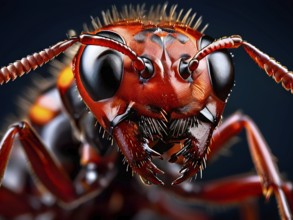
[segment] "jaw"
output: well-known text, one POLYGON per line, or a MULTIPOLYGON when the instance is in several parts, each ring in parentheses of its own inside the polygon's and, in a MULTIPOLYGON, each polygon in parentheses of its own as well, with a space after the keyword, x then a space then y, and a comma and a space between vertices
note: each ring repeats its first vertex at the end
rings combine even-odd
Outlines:
POLYGON ((126 119, 118 123, 113 129, 113 134, 118 146, 132 170, 140 176, 144 183, 150 184, 150 183, 163 185, 164 183, 161 178, 168 182, 175 176, 169 172, 174 165, 170 163, 178 164, 181 168, 179 171, 180 175, 172 184, 178 184, 189 178, 193 177, 204 169, 211 135, 216 125, 200 115, 189 117, 170 121, 141 116, 134 118, 126 119), (165 168, 162 172, 156 165, 165 168), (161 159, 158 163, 155 158, 161 159), (164 171, 167 172, 164 176, 164 171))

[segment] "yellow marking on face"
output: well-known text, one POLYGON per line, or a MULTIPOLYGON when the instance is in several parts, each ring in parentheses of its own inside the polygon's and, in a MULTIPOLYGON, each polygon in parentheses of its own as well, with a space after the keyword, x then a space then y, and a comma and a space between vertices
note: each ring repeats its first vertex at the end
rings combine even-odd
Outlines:
POLYGON ((57 84, 59 88, 63 89, 67 89, 71 84, 74 79, 73 73, 71 68, 72 67, 68 66, 62 70, 58 78, 57 84))
POLYGON ((38 125, 44 125, 50 121, 56 116, 57 112, 37 104, 31 107, 29 114, 29 117, 32 122, 38 125))

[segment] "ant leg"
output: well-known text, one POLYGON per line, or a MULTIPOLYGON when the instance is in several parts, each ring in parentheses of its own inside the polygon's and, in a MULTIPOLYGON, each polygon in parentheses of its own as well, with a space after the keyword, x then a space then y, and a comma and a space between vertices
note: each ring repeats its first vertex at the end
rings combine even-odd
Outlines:
POLYGON ((170 200, 170 196, 160 189, 158 189, 151 192, 156 195, 158 199, 154 200, 154 199, 151 200, 149 206, 146 207, 160 214, 160 216, 164 219, 177 220, 175 219, 186 220, 192 220, 197 219, 204 220, 208 220, 210 219, 208 215, 202 210, 198 209, 194 209, 194 207, 190 206, 190 207, 186 204, 186 200, 184 204, 178 204, 178 200, 177 202, 171 199, 170 200))
POLYGON ((266 142, 261 133, 253 121, 249 117, 244 115, 240 113, 236 113, 220 126, 219 130, 214 134, 213 138, 213 142, 211 145, 211 150, 212 150, 223 143, 229 138, 238 134, 244 127, 246 131, 249 148, 252 158, 254 164, 257 172, 260 177, 263 192, 264 196, 268 199, 273 191, 275 195, 279 206, 279 210, 280 214, 283 218, 287 219, 291 218, 291 214, 290 207, 287 200, 290 199, 292 203, 292 197, 291 193, 289 198, 287 193, 287 197, 282 187, 284 183, 281 177, 277 166, 266 142))
POLYGON ((246 196, 258 196, 262 193, 268 200, 273 191, 278 203, 280 215, 283 219, 291 219, 291 213, 290 206, 293 207, 292 188, 291 183, 285 183, 281 178, 278 168, 275 163, 272 155, 268 146, 254 122, 247 116, 240 113, 236 113, 225 121, 213 134, 212 141, 210 146, 211 152, 208 157, 214 156, 223 146, 229 139, 237 135, 245 128, 246 132, 250 151, 258 176, 258 177, 251 182, 251 177, 229 179, 219 183, 215 182, 211 185, 207 184, 199 191, 205 191, 204 197, 202 193, 201 199, 206 199, 210 198, 211 200, 216 199, 212 197, 217 197, 222 200, 229 198, 229 193, 231 198, 233 198, 239 202, 246 196), (214 191, 208 188, 212 186, 215 187, 219 184, 223 186, 214 191), (236 192, 231 193, 232 188, 236 192))
POLYGON ((9 189, 4 186, 2 186, 0 190, 0 205, 1 203, 0 210, 0 216, 3 217, 10 219, 14 218, 23 214, 30 213, 35 213, 36 210, 33 209, 27 195, 25 193, 19 192, 15 192, 9 189))
MULTIPOLYGON (((247 174, 243 175, 229 177, 218 180, 214 180, 200 184, 185 182, 179 185, 173 186, 169 191, 175 193, 186 200, 187 199, 205 202, 209 204, 220 205, 240 204, 241 206, 250 200, 248 199, 256 198, 262 196, 262 184, 261 180, 258 175, 251 175, 247 174)), ((280 187, 285 193, 288 198, 291 199, 292 189, 292 184, 288 182, 283 182, 280 187)), ((245 210, 241 213, 243 214, 243 219, 257 219, 257 210, 245 210), (255 216, 254 218, 251 216, 255 216)), ((288 216, 281 219, 290 219, 288 216)), ((292 200, 289 200, 291 204, 292 200)))
POLYGON ((104 182, 109 182, 113 176, 112 170, 107 171, 103 178, 99 179, 91 185, 80 192, 78 186, 85 183, 73 183, 61 166, 48 151, 32 127, 26 122, 19 122, 10 127, 3 138, 0 147, 0 181, 2 180, 10 155, 15 138, 18 137, 30 164, 32 170, 46 189, 62 202, 70 205, 74 205, 81 201, 98 192, 108 185, 104 182))

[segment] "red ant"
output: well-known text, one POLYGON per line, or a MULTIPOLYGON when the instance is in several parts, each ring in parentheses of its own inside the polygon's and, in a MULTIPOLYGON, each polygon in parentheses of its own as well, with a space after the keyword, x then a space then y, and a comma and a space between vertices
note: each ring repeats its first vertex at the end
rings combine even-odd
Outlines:
MULTIPOLYGON (((263 195, 268 199, 273 192, 277 199, 281 218, 291 220, 292 198, 292 188, 290 183, 283 181, 267 145, 256 125, 248 116, 238 113, 221 122, 222 115, 234 83, 234 69, 231 56, 227 50, 242 47, 253 60, 271 77, 288 91, 293 92, 293 74, 279 63, 237 35, 226 37, 216 40, 204 34, 204 26, 200 31, 201 19, 194 21, 195 15, 182 11, 176 12, 176 6, 172 6, 167 13, 166 5, 145 12, 143 7, 126 7, 119 13, 115 7, 103 14, 104 25, 98 20, 93 20, 93 30, 86 29, 82 34, 73 36, 46 49, 15 62, 0 69, 0 84, 5 83, 41 66, 65 51, 78 47, 71 64, 66 64, 59 74, 56 85, 46 88, 39 96, 29 110, 29 122, 23 121, 11 125, 2 139, 0 151, 0 179, 3 178, 15 139, 19 140, 32 170, 42 187, 61 203, 73 207, 86 203, 95 197, 100 207, 93 205, 88 213, 97 213, 101 216, 112 216, 111 196, 125 200, 118 210, 125 215, 134 215, 146 207, 157 206, 156 212, 169 216, 174 216, 173 203, 169 201, 162 204, 158 201, 167 200, 163 192, 156 192, 161 197, 155 202, 148 198, 146 192, 139 192, 140 186, 133 178, 126 175, 121 162, 126 163, 135 175, 146 185, 160 185, 167 191, 181 196, 207 202, 227 203, 240 202, 247 198, 263 195), (214 157, 227 141, 246 129, 250 153, 258 175, 239 176, 216 181, 199 186, 194 182, 186 182, 205 169, 208 159, 214 157), (63 152, 69 146, 72 155, 63 152), (132 192, 136 195, 131 201, 129 197, 132 192), (130 203, 133 210, 126 210, 130 203), (139 197, 143 202, 135 202, 139 197)), ((70 216, 58 202, 51 206, 41 201, 44 193, 33 189, 28 190, 37 198, 38 208, 34 207, 28 196, 15 194, 4 186, 0 191, 1 197, 16 205, 16 211, 8 209, 3 205, 0 209, 3 216, 13 217, 26 213, 37 215, 53 207, 57 218, 70 216)), ((188 219, 185 215, 177 213, 177 217, 188 219)))

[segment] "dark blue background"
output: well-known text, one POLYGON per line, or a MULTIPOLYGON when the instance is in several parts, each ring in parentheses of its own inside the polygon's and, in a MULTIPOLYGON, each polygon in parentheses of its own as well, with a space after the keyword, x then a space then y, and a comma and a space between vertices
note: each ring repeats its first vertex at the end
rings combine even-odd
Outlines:
MULTIPOLYGON (((30 54, 43 49, 65 38, 68 29, 74 29, 79 33, 82 29, 82 23, 90 23, 90 15, 95 16, 100 15, 100 11, 107 9, 114 4, 118 6, 131 3, 136 4, 146 1, 121 1, 107 0, 105 4, 100 1, 90 1, 86 0, 80 1, 2 1, 0 5, 0 67, 30 54)), ((181 8, 187 9, 192 8, 199 14, 203 16, 204 22, 211 24, 205 33, 217 38, 237 34, 275 58, 293 71, 293 46, 292 42, 293 36, 293 0, 253 0, 237 1, 233 0, 213 1, 168 1, 169 5, 176 3, 181 8)), ((293 108, 293 96, 278 85, 253 63, 241 48, 233 51, 236 70, 236 84, 226 109, 224 117, 238 110, 240 110, 249 115, 259 127, 271 148, 273 153, 278 159, 278 164, 282 173, 289 179, 293 180, 292 166, 293 162, 293 145, 291 141, 292 133, 291 129, 293 122, 292 114, 293 108)), ((239 142, 231 149, 232 155, 226 158, 222 158, 209 167, 204 174, 207 178, 217 177, 251 171, 253 167, 247 148, 244 131, 239 142)), ((15 99, 23 94, 23 89, 36 74, 46 75, 48 65, 14 82, 0 87, 0 98, 1 102, 0 113, 1 125, 3 125, 6 115, 16 112, 15 99)), ((266 219, 278 219, 276 204, 273 198, 268 204, 264 206, 266 219)), ((157 4, 159 1, 148 1, 146 5, 157 4)), ((260 203, 265 203, 262 198, 260 203)))

